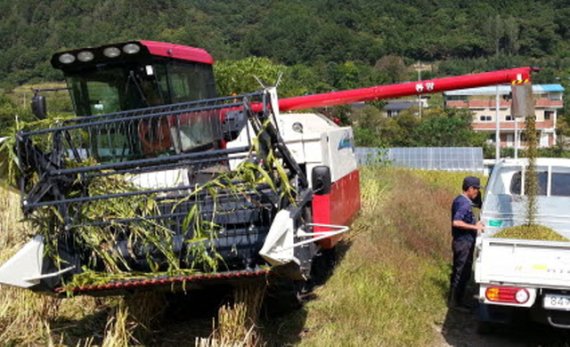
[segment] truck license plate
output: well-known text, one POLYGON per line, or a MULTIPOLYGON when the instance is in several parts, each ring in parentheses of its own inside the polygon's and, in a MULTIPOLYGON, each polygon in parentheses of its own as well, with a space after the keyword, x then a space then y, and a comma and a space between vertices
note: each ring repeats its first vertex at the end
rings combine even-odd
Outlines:
POLYGON ((543 304, 544 308, 548 309, 561 310, 570 310, 570 296, 566 295, 545 294, 543 300, 543 304))

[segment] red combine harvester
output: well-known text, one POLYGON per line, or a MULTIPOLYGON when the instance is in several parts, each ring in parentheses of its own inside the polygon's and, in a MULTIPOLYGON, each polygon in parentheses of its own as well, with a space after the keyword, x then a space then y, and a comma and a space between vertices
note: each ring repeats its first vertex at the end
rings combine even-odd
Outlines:
MULTIPOLYGON (((313 113, 294 113, 290 111, 505 83, 529 79, 533 69, 527 67, 461 76, 280 99, 274 87, 241 96, 217 97, 212 69, 213 59, 205 50, 173 44, 148 41, 133 41, 54 54, 51 63, 65 75, 77 117, 43 129, 26 130, 17 134, 22 205, 25 215, 38 222, 45 216, 57 216, 43 224, 42 233, 27 243, 19 252, 0 267, 0 283, 43 292, 69 292, 94 295, 124 294, 148 288, 199 287, 215 283, 229 283, 273 274, 301 283, 319 275, 326 256, 337 244, 360 209, 359 176, 353 148, 353 133, 351 127, 340 127, 321 115, 313 113), (107 257, 118 259, 115 274, 104 282, 73 282, 74 277, 90 271, 101 274, 111 271, 107 257), (121 201, 136 201, 129 213, 98 215, 92 212, 121 201), (97 188, 94 183, 103 178, 110 182, 128 182, 129 189, 97 188), (153 232, 160 230, 158 240, 151 241, 139 232, 141 225, 153 232), (253 181, 245 178, 243 166, 256 167, 253 181), (93 243, 92 238, 104 229, 106 236, 93 243), (209 233, 205 236, 203 221, 209 221, 209 233)), ((32 106, 37 117, 45 117, 45 99, 37 95, 32 106)))

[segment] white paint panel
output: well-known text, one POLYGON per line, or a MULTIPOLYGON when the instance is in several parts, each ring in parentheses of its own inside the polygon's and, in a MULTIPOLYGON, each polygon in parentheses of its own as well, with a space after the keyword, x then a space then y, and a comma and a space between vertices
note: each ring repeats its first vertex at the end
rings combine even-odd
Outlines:
POLYGON ((330 131, 327 133, 328 137, 328 144, 329 160, 332 176, 332 180, 336 181, 351 172, 357 169, 357 164, 354 152, 354 140, 352 130, 350 127, 344 127, 337 130, 330 131))
POLYGON ((141 188, 150 189, 168 188, 180 186, 189 186, 188 169, 174 169, 172 170, 168 170, 143 173, 127 177, 128 181, 141 188))
MULTIPOLYGON (((357 168, 357 161, 354 152, 354 146, 353 133, 351 127, 339 127, 323 115, 311 113, 301 114, 295 113, 277 114, 277 124, 279 132, 294 158, 298 164, 305 164, 307 177, 309 181, 312 168, 319 165, 325 165, 330 167, 333 181, 336 181, 357 168), (293 130, 299 128, 299 124, 303 131, 293 130)), ((247 145, 247 130, 244 128, 237 139, 227 144, 228 149, 247 145)), ((239 164, 240 160, 230 160, 230 166, 233 170, 239 164)), ((253 130, 249 127, 250 133, 253 137, 253 130)))
POLYGON ((39 280, 26 280, 29 278, 35 278, 41 275, 43 260, 43 253, 44 245, 42 236, 38 235, 28 242, 12 257, 0 267, 0 283, 16 287, 27 288, 31 287, 39 283, 39 280))

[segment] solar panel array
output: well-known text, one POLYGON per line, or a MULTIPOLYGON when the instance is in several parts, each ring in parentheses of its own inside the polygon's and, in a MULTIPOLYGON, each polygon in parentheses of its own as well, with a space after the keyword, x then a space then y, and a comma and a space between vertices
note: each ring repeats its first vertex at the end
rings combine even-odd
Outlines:
POLYGON ((354 150, 360 165, 371 165, 381 163, 389 163, 393 166, 429 170, 460 171, 483 171, 483 152, 481 147, 420 147, 398 148, 386 148, 388 149, 376 148, 358 147, 354 150))

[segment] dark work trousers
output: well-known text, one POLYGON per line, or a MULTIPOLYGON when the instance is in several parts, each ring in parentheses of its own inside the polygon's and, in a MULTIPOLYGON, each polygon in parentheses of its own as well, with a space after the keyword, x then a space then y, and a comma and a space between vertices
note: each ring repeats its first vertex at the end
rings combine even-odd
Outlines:
POLYGON ((450 288, 456 299, 460 301, 462 300, 465 292, 466 286, 470 279, 471 275, 475 240, 471 238, 461 238, 452 240, 453 262, 453 267, 450 282, 450 288))

